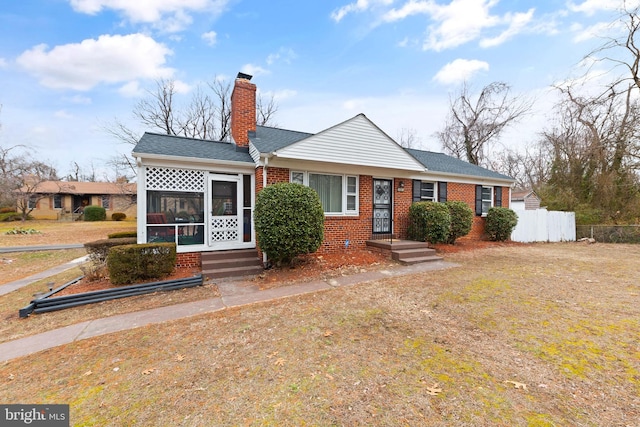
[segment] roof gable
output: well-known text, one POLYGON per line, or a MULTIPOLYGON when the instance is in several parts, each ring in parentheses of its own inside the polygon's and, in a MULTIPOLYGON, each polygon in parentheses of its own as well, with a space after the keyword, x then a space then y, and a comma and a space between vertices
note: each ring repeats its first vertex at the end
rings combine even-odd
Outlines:
POLYGON ((416 171, 423 171, 424 167, 362 113, 346 121, 313 135, 309 134, 304 138, 271 151, 276 157, 290 159, 337 163, 351 165, 398 169, 416 171))

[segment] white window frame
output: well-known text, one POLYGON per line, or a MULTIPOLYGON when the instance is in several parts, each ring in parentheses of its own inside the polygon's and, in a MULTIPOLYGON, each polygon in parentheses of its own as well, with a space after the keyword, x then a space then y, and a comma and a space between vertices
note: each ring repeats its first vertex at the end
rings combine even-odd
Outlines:
POLYGON ((482 189, 482 217, 486 217, 490 208, 494 206, 494 187, 492 186, 484 186, 483 184, 482 189), (485 199, 484 196, 484 192, 485 188, 489 190, 489 199, 485 199), (488 202, 489 204, 485 212, 485 202, 488 202))
POLYGON ((339 176, 341 177, 341 184, 342 212, 324 212, 326 216, 354 216, 359 215, 359 175, 339 174, 322 172, 310 171, 290 170, 290 174, 289 181, 300 183, 299 179, 302 175, 302 185, 309 186, 309 175, 312 174, 318 175, 339 176), (348 192, 348 178, 355 178, 355 192, 348 192), (355 209, 347 209, 348 198, 355 196, 355 209), (298 178, 294 181, 294 175, 298 178))
POLYGON ((437 202, 438 200, 438 196, 437 191, 438 193, 438 187, 437 182, 429 181, 421 181, 420 188, 420 200, 423 201, 428 201, 437 202), (423 183, 424 184, 431 184, 433 187, 433 198, 423 197, 422 190, 423 183))

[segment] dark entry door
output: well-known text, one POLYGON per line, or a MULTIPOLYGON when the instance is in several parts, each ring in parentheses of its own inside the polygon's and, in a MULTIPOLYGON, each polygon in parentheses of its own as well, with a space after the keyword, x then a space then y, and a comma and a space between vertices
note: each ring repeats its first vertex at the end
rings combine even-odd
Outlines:
POLYGON ((373 233, 391 233, 392 198, 392 181, 384 179, 373 179, 373 233))

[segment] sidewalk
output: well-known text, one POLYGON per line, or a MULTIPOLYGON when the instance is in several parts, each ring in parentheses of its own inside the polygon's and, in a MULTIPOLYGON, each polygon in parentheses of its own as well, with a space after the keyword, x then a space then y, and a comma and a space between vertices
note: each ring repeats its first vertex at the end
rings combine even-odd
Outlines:
MULTIPOLYGON (((224 310, 228 308, 281 299, 292 296, 328 290, 343 286, 351 286, 357 284, 387 278, 456 267, 459 265, 441 260, 406 266, 398 266, 385 270, 365 272, 352 275, 291 285, 262 291, 255 285, 245 280, 225 280, 217 282, 221 297, 117 315, 83 322, 47 332, 0 344, 0 362, 6 361, 65 344, 84 339, 158 323, 224 310)), ((40 273, 46 277, 49 271, 40 273)), ((0 285, 0 290, 8 285, 0 285)))

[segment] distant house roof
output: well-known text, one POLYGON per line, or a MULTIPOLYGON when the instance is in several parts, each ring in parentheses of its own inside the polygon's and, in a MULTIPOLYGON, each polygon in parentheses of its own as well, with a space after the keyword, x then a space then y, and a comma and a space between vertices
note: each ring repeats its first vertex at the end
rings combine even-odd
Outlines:
POLYGON ((247 151, 237 150, 235 145, 230 143, 190 138, 163 134, 159 134, 146 132, 135 147, 132 153, 134 157, 139 154, 153 155, 163 157, 186 157, 195 159, 218 160, 233 162, 249 163, 253 164, 253 160, 247 151))
POLYGON ((37 184, 35 188, 31 189, 23 188, 17 191, 44 194, 61 194, 84 195, 107 195, 136 194, 136 183, 88 182, 62 181, 44 181, 37 184))
POLYGON ((531 189, 525 189, 523 190, 512 190, 511 196, 511 200, 514 201, 523 201, 528 197, 533 197, 537 199, 539 199, 539 198, 535 192, 531 189))
POLYGON ((429 171, 486 178, 500 179, 514 181, 511 177, 467 162, 442 153, 412 149, 405 149, 425 166, 429 171))

